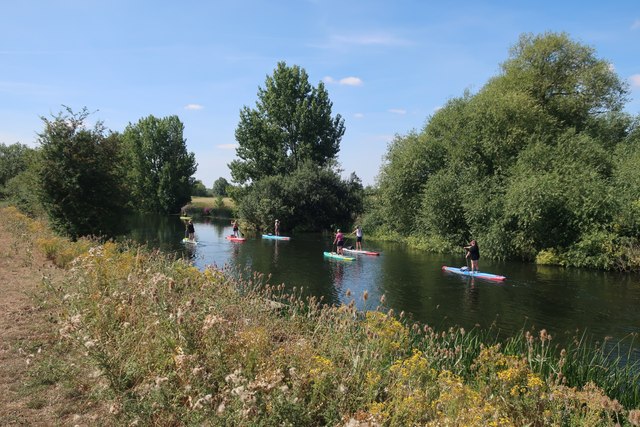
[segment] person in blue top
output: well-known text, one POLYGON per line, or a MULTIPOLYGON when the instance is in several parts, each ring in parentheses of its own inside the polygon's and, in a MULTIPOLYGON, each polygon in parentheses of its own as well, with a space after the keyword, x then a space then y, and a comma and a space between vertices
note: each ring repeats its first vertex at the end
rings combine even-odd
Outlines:
POLYGON ((476 240, 472 240, 469 245, 464 247, 466 251, 465 257, 471 260, 471 272, 476 271, 474 272, 479 272, 478 261, 480 258, 480 253, 478 245, 476 240))

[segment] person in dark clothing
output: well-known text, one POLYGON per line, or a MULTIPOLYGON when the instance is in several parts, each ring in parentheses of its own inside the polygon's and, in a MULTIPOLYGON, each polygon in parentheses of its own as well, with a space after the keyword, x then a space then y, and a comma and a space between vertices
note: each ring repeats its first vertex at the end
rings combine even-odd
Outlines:
POLYGON ((476 240, 472 240, 469 245, 464 247, 466 251, 465 257, 471 260, 471 271, 479 272, 478 261, 480 258, 480 254, 478 245, 476 240))
POLYGON ((195 238, 195 229, 192 220, 189 220, 187 224, 187 228, 188 236, 189 240, 194 240, 195 238))

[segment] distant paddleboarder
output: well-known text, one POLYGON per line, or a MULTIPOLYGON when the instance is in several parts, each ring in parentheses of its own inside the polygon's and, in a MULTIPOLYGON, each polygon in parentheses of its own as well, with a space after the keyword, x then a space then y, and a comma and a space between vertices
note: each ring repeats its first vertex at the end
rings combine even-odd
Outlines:
POLYGON ((195 229, 192 220, 189 220, 187 224, 187 228, 188 238, 190 240, 195 240, 195 229))

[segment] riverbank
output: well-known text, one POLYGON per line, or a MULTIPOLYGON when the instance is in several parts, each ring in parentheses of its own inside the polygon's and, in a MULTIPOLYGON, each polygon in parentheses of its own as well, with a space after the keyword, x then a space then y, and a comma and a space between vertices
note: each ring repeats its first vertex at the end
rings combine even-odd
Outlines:
POLYGON ((81 362, 76 363, 66 348, 59 342, 57 330, 57 305, 48 299, 44 285, 56 286, 65 274, 35 248, 31 240, 23 237, 24 229, 16 229, 3 222, 0 229, 0 425, 72 425, 87 426, 96 424, 101 415, 100 405, 89 398, 88 385, 71 380, 80 377, 77 372, 82 366, 81 362))
MULTIPOLYGON (((640 406, 637 375, 598 357, 598 353, 578 347, 554 354, 549 335, 525 336, 497 345, 489 332, 457 330, 437 331, 426 325, 412 324, 384 309, 384 301, 368 301, 368 294, 351 296, 371 308, 367 312, 356 311, 353 304, 332 308, 315 299, 303 300, 298 293, 286 295, 281 287, 264 286, 258 273, 247 279, 234 279, 231 273, 209 268, 202 273, 184 261, 137 248, 83 241, 73 243, 52 235, 45 228, 12 210, 2 210, 5 230, 31 230, 8 245, 24 244, 24 255, 41 251, 65 269, 54 286, 49 287, 45 297, 59 322, 52 330, 57 331, 56 340, 78 358, 72 363, 89 369, 73 370, 73 384, 85 384, 82 395, 103 403, 103 423, 183 425, 450 425, 596 425, 631 424, 640 414, 629 410, 640 406)), ((73 365, 63 358, 56 361, 63 371, 73 365)))

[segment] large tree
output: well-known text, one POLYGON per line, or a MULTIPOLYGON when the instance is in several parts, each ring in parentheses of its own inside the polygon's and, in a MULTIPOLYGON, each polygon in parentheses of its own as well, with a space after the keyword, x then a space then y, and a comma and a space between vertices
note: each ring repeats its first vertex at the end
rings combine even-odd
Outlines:
POLYGON ((212 192, 214 196, 220 196, 225 197, 229 194, 227 194, 227 189, 229 185, 228 181, 225 178, 221 177, 214 181, 212 189, 212 192))
POLYGON ((61 112, 51 120, 43 117, 44 131, 38 136, 41 147, 41 159, 39 171, 42 201, 54 228, 74 238, 87 235, 112 236, 121 230, 122 215, 125 211, 126 195, 123 189, 122 168, 120 144, 117 134, 108 134, 102 122, 98 121, 91 130, 84 125, 89 113, 85 107, 80 113, 74 113, 68 106, 65 112, 61 112))
POLYGON ((626 101, 627 85, 618 77, 608 61, 596 57, 594 48, 572 41, 566 33, 549 33, 539 35, 525 34, 521 36, 517 44, 511 48, 510 58, 502 64, 504 74, 497 79, 514 90, 523 91, 533 98, 535 102, 568 127, 575 127, 578 131, 583 130, 591 117, 620 110, 626 101))
MULTIPOLYGON (((640 268, 640 261, 634 254, 640 250, 636 232, 640 227, 640 195, 637 183, 637 124, 621 110, 627 97, 627 86, 615 73, 607 61, 596 57, 593 49, 572 41, 565 33, 547 33, 542 35, 523 35, 511 51, 500 74, 490 80, 478 93, 454 99, 429 119, 423 131, 398 137, 390 146, 379 177, 379 202, 371 224, 400 224, 398 231, 408 237, 418 238, 435 249, 444 249, 458 246, 472 237, 480 240, 484 254, 501 258, 514 257, 533 259, 540 254, 555 254, 559 263, 610 268, 640 268)), ((381 225, 380 232, 388 231, 381 225)))
POLYGON ((334 160, 338 152, 341 139, 344 133, 344 121, 339 114, 332 118, 332 104, 323 83, 319 82, 317 88, 309 85, 307 72, 298 66, 289 67, 283 62, 279 62, 273 74, 266 78, 265 88, 259 88, 256 108, 252 109, 245 106, 240 113, 240 121, 236 130, 236 139, 239 145, 235 153, 240 158, 229 163, 233 180, 241 184, 252 181, 256 181, 269 176, 290 174, 306 161, 322 167, 334 160))
POLYGON ((191 192, 194 180, 192 176, 196 170, 195 154, 187 152, 186 141, 183 137, 184 126, 177 116, 158 118, 151 115, 140 120, 135 124, 129 124, 124 132, 123 137, 128 163, 128 174, 133 206, 139 210, 147 212, 167 213, 178 212, 180 208, 191 200, 191 192))

